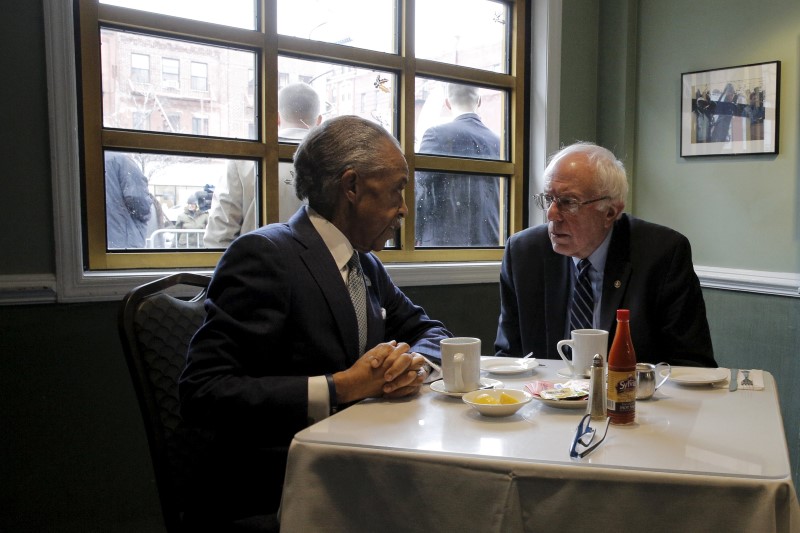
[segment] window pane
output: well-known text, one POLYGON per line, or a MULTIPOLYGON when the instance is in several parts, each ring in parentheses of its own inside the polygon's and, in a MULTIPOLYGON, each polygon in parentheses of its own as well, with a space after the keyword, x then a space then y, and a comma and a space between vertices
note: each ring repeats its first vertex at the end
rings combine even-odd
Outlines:
POLYGON ((389 53, 397 53, 397 9, 395 0, 278 0, 277 13, 277 28, 279 34, 389 53))
POLYGON ((206 92, 209 90, 208 83, 208 65, 205 63, 201 63, 192 61, 190 64, 191 80, 191 89, 197 91, 206 92))
POLYGON ((174 117, 172 132, 178 133, 249 139, 254 138, 251 126, 256 120, 256 103, 248 72, 255 69, 257 55, 252 52, 155 37, 142 34, 104 29, 101 32, 102 52, 103 122, 105 127, 157 131, 168 131, 163 128, 164 117, 174 117), (154 77, 148 74, 151 68, 156 69, 154 77))
POLYGON ((509 47, 510 9, 505 3, 483 0, 440 0, 415 2, 415 39, 416 57, 491 71, 505 73, 509 72, 509 47))
POLYGON ((171 0, 167 2, 163 0, 100 0, 100 3, 130 8, 161 14, 226 25, 246 29, 256 29, 256 15, 255 0, 227 0, 223 2, 216 0, 171 0))
POLYGON ((150 79, 150 71, 149 56, 147 55, 132 53, 131 56, 131 80, 137 83, 149 83, 150 79))
POLYGON ((360 68, 349 65, 311 61, 279 56, 278 67, 280 84, 300 82, 310 84, 323 99, 321 110, 323 120, 334 116, 351 114, 360 116, 381 124, 390 132, 395 133, 396 76, 388 72, 360 68))
POLYGON ((492 247, 501 246, 505 240, 507 213, 506 197, 507 179, 499 176, 482 176, 463 174, 417 171, 415 175, 416 215, 415 233, 417 247, 492 247))
POLYGON ((162 58, 162 89, 176 91, 180 89, 180 61, 176 59, 166 58, 162 58))
POLYGON ((227 160, 188 156, 171 156, 148 153, 134 153, 105 151, 105 192, 107 244, 109 250, 167 248, 202 248, 204 235, 216 183, 224 175, 227 164, 227 160))
POLYGON ((507 158, 508 118, 507 96, 505 92, 468 85, 457 84, 422 78, 417 78, 415 88, 418 113, 415 128, 415 151, 419 153, 498 160, 507 158))
POLYGON ((239 235, 253 230, 258 227, 259 199, 258 190, 259 176, 258 167, 253 160, 230 160, 217 176, 204 239, 205 246, 209 248, 225 248, 239 235))

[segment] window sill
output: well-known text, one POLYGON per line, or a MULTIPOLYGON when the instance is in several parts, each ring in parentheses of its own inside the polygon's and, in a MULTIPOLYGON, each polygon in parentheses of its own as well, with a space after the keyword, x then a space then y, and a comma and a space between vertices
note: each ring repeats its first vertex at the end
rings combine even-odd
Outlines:
MULTIPOLYGON (((54 274, 16 275, 0 276, 0 305, 14 305, 118 300, 132 288, 171 273, 165 272, 131 272, 97 273, 82 275, 78 282, 58 289, 59 283, 54 274)), ((387 264, 386 268, 395 283, 401 287, 498 283, 500 262, 479 263, 447 263, 387 264)), ((696 270, 703 288, 737 291, 788 297, 800 297, 800 274, 742 270, 696 266, 696 270)), ((210 275, 210 270, 198 272, 210 275)))

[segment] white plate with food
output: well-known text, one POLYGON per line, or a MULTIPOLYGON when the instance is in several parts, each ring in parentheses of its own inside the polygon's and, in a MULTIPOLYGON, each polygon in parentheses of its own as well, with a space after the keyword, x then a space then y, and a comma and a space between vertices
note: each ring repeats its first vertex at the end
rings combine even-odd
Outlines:
POLYGON ((669 381, 688 386, 694 386, 715 384, 726 380, 729 376, 729 370, 722 368, 681 367, 672 366, 669 381))
MULTIPOLYGON (((441 379, 430 383, 430 388, 434 391, 441 394, 453 397, 457 397, 460 398, 464 396, 465 392, 453 392, 447 391, 444 387, 444 381, 441 379)), ((503 387, 503 382, 495 379, 485 378, 481 378, 481 388, 476 390, 495 389, 503 387)), ((472 390, 467 392, 473 392, 472 390)))
POLYGON ((581 409, 586 410, 588 405, 588 395, 583 398, 575 400, 563 399, 547 399, 537 395, 533 395, 533 398, 548 406, 563 409, 581 409))
POLYGON ((511 375, 524 373, 532 370, 539 365, 538 361, 534 358, 494 357, 490 358, 482 359, 481 364, 481 369, 493 374, 504 375, 511 375))
POLYGON ((562 382, 540 381, 536 381, 526 384, 526 388, 532 393, 533 398, 551 407, 565 409, 586 409, 588 405, 589 391, 589 381, 579 379, 562 382))

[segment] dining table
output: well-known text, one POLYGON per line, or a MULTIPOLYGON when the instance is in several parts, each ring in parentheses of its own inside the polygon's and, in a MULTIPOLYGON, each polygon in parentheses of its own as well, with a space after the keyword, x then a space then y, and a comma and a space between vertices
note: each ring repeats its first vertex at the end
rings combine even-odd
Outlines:
MULTIPOLYGON (((437 382, 424 385, 418 394, 404 399, 366 399, 298 432, 291 443, 279 517, 282 532, 534 532, 571 531, 800 532, 800 515, 775 382, 771 373, 763 371, 763 390, 741 387, 731 392, 726 369, 694 369, 707 379, 679 381, 683 367, 672 367, 674 379, 668 379, 648 401, 637 401, 635 423, 609 426, 604 440, 584 458, 570 457, 570 449, 587 405, 561 404, 534 396, 512 416, 486 417, 437 382)), ((533 360, 522 369, 481 370, 481 383, 488 387, 524 390, 536 382, 562 383, 570 379, 561 360, 533 360)), ((482 357, 482 368, 491 369, 497 358, 482 357)), ((600 439, 604 424, 593 421, 600 439)))

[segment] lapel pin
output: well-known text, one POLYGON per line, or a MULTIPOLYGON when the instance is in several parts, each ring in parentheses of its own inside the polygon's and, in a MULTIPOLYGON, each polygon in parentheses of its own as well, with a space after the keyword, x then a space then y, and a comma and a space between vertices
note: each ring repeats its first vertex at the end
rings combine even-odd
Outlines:
POLYGON ((618 289, 621 287, 621 282, 618 280, 617 279, 614 283, 614 287, 618 289))

